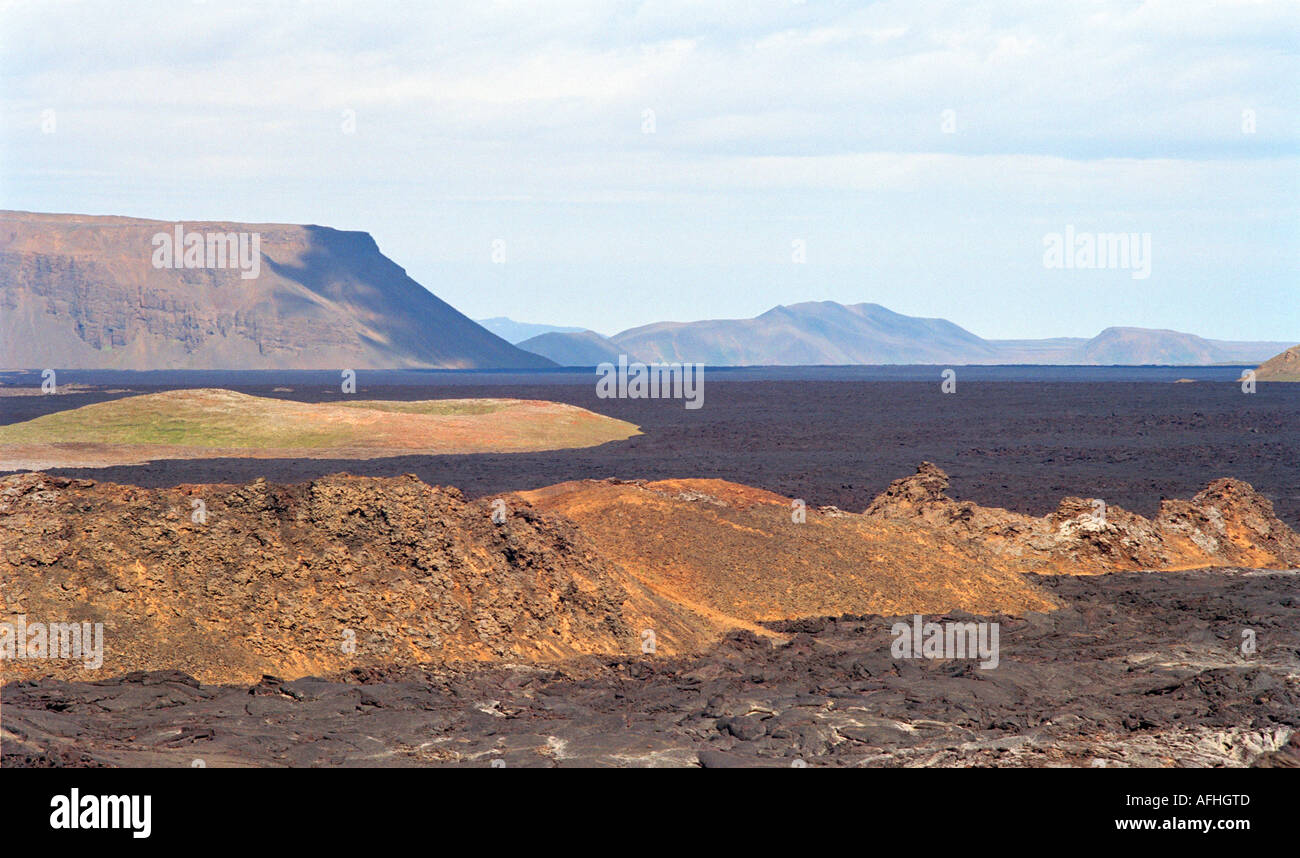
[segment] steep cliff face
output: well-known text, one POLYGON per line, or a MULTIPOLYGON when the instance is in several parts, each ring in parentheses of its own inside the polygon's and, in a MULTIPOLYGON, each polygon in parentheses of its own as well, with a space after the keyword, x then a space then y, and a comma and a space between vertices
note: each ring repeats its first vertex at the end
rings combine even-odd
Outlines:
POLYGON ((234 369, 303 369, 433 367, 454 368, 527 368, 553 365, 544 358, 515 348, 428 292, 382 254, 369 234, 312 226, 202 222, 181 223, 182 240, 168 260, 161 252, 177 236, 175 223, 130 218, 0 212, 0 368, 234 369), (185 237, 198 235, 204 243, 200 264, 185 267, 185 237), (221 239, 233 235, 247 240, 228 245, 221 239))

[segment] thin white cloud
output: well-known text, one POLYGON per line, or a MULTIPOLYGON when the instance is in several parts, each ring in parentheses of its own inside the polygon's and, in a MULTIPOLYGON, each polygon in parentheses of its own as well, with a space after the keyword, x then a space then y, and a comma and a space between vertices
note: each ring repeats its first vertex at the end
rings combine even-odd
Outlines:
MULTIPOLYGON (((815 247, 852 246, 831 231, 896 231, 895 246, 911 246, 917 222, 978 217, 1002 236, 986 244, 1018 249, 1038 218, 1064 216, 1159 221, 1167 248, 1196 246, 1175 236, 1168 212, 1222 233, 1252 279, 1281 286, 1295 271, 1267 242, 1296 224, 1300 11, 1293 1, 1085 0, 1070 3, 885 0, 881 2, 605 2, 363 3, 344 0, 180 3, 0 2, 0 206, 73 210, 95 204, 126 214, 242 217, 254 221, 296 218, 386 230, 396 251, 436 258, 475 258, 482 236, 463 225, 470 208, 486 229, 530 236, 535 259, 607 265, 606 247, 639 257, 748 261, 755 254, 747 218, 766 219, 778 244, 788 216, 827 233, 815 247), (437 221, 437 243, 395 213, 422 212, 450 205, 461 215, 437 221), (660 217, 646 239, 606 209, 621 206, 660 217), (529 207, 535 205, 597 207, 567 220, 529 207), (698 210, 719 213, 708 223, 690 220, 698 210), (892 216, 879 223, 873 207, 888 204, 892 216)), ((881 258, 863 259, 861 278, 884 276, 881 258)), ((429 284, 456 304, 458 286, 429 284)), ((618 324, 588 318, 580 323, 611 330, 618 324)), ((952 271, 972 264, 953 252, 952 271)), ((1186 271, 1205 261, 1187 252, 1186 271)))

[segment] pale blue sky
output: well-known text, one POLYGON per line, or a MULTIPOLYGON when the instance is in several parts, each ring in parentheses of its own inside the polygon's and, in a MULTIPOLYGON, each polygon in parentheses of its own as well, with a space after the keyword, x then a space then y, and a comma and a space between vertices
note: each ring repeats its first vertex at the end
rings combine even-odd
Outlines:
POLYGON ((69 3, 0 1, 0 207, 195 220, 316 223, 372 232, 382 250, 438 295, 470 315, 587 326, 608 333, 657 320, 752 316, 780 303, 810 300, 873 301, 913 315, 943 316, 987 337, 1091 336, 1107 325, 1167 327, 1225 339, 1300 340, 1300 2, 892 2, 400 3, 327 1, 69 3), (1069 224, 1079 231, 1152 233, 1152 276, 1139 282, 1124 271, 1045 270, 1042 237, 1069 224), (793 241, 805 242, 807 263, 792 262, 793 241), (495 240, 504 241, 505 264, 491 261, 495 240))

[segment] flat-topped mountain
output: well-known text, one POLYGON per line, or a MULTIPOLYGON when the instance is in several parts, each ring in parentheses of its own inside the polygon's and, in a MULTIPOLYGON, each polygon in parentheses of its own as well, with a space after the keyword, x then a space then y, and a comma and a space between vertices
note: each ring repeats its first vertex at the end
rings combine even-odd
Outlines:
POLYGON ((371 235, 319 226, 220 222, 167 222, 135 218, 0 211, 0 368, 113 368, 117 369, 536 368, 551 366, 550 360, 519 349, 475 323, 411 279, 402 268, 382 254, 371 235))

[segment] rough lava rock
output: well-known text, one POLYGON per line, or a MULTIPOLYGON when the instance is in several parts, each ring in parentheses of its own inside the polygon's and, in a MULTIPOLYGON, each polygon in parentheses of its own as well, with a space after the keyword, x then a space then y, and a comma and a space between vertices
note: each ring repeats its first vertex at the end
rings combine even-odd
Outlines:
POLYGON ((895 617, 847 616, 775 624, 784 641, 737 630, 695 658, 669 658, 648 654, 577 658, 554 664, 473 664, 357 668, 327 676, 208 686, 178 672, 140 672, 93 681, 12 681, 1 689, 0 766, 34 766, 225 766, 489 766, 498 759, 509 767, 792 766, 824 767, 969 766, 1050 767, 1295 766, 1300 759, 1300 607, 1296 572, 1204 570, 1192 572, 1043 577, 1039 582, 1063 605, 1058 611, 1015 617, 934 616, 928 620, 1000 622, 1000 664, 987 671, 970 659, 894 659, 890 629, 895 617), (1245 628, 1257 632, 1255 651, 1240 651, 1245 628))
POLYGON ((1099 499, 1065 498, 1054 512, 1040 518, 953 500, 947 496, 948 476, 933 463, 923 462, 915 475, 895 481, 862 513, 868 518, 907 522, 984 543, 999 554, 1023 562, 1026 571, 1083 574, 1122 570, 1239 566, 1263 568, 1300 568, 1300 536, 1276 516, 1272 502, 1243 481, 1229 478, 1217 479, 1190 500, 1164 500, 1154 519, 1147 519, 1099 499))

